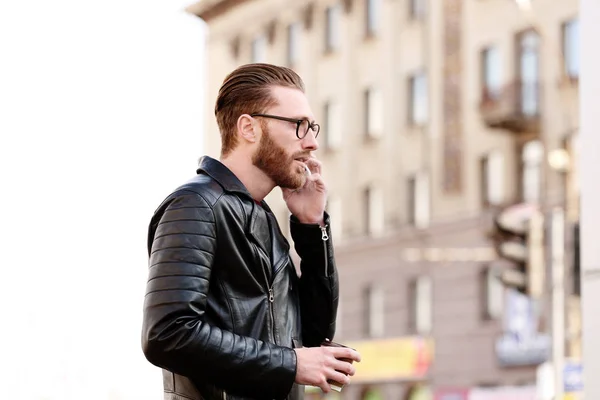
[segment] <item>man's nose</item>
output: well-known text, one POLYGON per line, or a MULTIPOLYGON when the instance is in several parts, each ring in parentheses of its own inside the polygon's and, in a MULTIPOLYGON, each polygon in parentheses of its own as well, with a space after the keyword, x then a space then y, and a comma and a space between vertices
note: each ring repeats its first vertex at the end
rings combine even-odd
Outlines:
POLYGON ((309 130, 309 131, 302 140, 302 145, 303 149, 312 150, 310 151, 315 151, 319 148, 318 142, 312 130, 309 130))

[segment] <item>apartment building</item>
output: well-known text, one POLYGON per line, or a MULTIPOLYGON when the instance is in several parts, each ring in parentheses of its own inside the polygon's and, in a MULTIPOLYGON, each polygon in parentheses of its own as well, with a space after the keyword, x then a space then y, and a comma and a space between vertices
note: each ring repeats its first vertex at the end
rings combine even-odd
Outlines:
MULTIPOLYGON (((342 285, 337 340, 358 347, 364 355, 353 381, 339 396, 350 399, 463 399, 476 392, 479 400, 501 395, 522 399, 534 399, 537 366, 549 357, 549 308, 547 296, 534 303, 503 287, 497 273, 515 265, 496 256, 490 237, 493 216, 505 206, 522 203, 538 204, 544 212, 554 205, 566 209, 568 233, 578 219, 578 191, 575 165, 578 112, 578 5, 576 1, 535 0, 529 12, 510 0, 201 0, 187 9, 208 23, 205 150, 208 155, 219 156, 220 140, 211 105, 225 76, 239 64, 263 62, 291 66, 303 77, 314 112, 322 127, 318 153, 331 192, 328 204, 342 285), (517 337, 525 331, 536 340, 524 344, 501 340, 507 331, 517 337)), ((579 357, 576 287, 567 290, 569 302, 569 356, 579 357)), ((286 232, 288 214, 278 190, 267 199, 286 232)), ((308 390, 307 395, 319 398, 321 394, 308 390)))

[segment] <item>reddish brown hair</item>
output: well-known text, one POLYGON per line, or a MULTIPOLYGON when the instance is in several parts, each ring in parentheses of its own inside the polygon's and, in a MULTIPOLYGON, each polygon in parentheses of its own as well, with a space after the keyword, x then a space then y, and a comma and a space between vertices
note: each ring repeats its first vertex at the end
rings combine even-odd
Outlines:
POLYGON ((236 126, 239 116, 246 113, 263 113, 270 107, 276 105, 276 101, 271 95, 270 87, 281 86, 295 88, 305 92, 304 83, 296 72, 289 68, 263 63, 245 64, 237 68, 226 77, 219 91, 215 105, 215 114, 222 140, 221 156, 225 156, 231 152, 237 144, 236 126))

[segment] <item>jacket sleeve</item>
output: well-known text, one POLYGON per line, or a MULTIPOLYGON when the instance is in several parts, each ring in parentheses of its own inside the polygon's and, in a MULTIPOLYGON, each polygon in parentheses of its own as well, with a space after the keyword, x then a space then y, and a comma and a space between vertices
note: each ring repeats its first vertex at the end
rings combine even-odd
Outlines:
POLYGON ((335 332, 335 325, 339 296, 339 290, 337 269, 335 263, 330 227, 330 220, 329 215, 325 214, 325 226, 301 224, 296 217, 291 216, 290 230, 296 251, 301 259, 300 296, 303 345, 309 347, 319 346, 322 341, 327 338, 333 340, 335 332))
POLYGON ((178 192, 157 211, 151 223, 148 242, 150 255, 149 272, 143 311, 142 345, 145 356, 154 365, 197 381, 210 383, 232 394, 247 397, 277 399, 285 398, 291 390, 296 374, 296 355, 292 348, 280 347, 270 343, 234 334, 206 322, 205 316, 209 286, 217 245, 217 227, 214 210, 199 194, 191 192, 178 192))

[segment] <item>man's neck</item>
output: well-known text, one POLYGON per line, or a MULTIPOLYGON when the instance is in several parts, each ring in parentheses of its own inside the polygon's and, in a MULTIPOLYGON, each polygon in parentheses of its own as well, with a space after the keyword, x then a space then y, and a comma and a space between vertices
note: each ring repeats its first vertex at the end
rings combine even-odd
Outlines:
POLYGON ((254 200, 260 202, 272 191, 275 186, 274 182, 265 175, 264 172, 249 162, 247 157, 236 157, 234 154, 226 157, 221 157, 220 162, 233 172, 246 188, 254 200))

